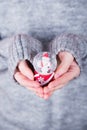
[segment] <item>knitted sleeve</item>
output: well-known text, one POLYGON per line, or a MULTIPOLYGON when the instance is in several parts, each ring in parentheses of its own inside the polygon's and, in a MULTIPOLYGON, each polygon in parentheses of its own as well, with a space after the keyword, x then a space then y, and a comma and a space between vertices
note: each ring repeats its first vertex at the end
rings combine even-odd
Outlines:
POLYGON ((61 34, 60 36, 56 36, 52 41, 50 44, 50 51, 53 53, 57 54, 61 51, 67 51, 71 53, 74 57, 79 66, 82 72, 83 68, 84 70, 84 65, 86 65, 87 63, 87 40, 84 36, 73 34, 61 34))
POLYGON ((9 56, 8 65, 9 71, 12 77, 14 73, 18 63, 20 60, 26 60, 26 59, 30 61, 32 63, 33 58, 36 54, 42 50, 42 46, 40 42, 40 41, 37 40, 29 36, 21 34, 14 36, 13 40, 9 47, 9 56))
POLYGON ((1 40, 0 43, 0 71, 4 72, 3 71, 4 69, 8 69, 9 75, 10 73, 10 78, 12 79, 16 68, 19 61, 22 60, 26 60, 26 59, 30 61, 32 64, 32 60, 35 55, 42 50, 42 46, 40 42, 40 41, 37 40, 29 36, 23 34, 19 34, 19 35, 14 36, 10 38, 6 38, 5 40, 1 40))

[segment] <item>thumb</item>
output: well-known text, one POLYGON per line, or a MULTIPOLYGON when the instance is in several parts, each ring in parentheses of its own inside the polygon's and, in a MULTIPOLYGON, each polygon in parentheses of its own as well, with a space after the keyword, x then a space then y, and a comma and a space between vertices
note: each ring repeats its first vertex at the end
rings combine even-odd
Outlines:
MULTIPOLYGON (((67 55, 67 52, 61 52, 61 55, 63 53, 62 58, 60 59, 61 61, 60 65, 58 66, 58 68, 57 68, 54 77, 55 79, 63 75, 63 74, 67 72, 71 64, 72 64, 74 58, 73 57, 71 54, 69 54, 67 55)), ((60 58, 60 57, 59 58, 60 58)))
POLYGON ((29 67, 26 61, 24 60, 22 61, 20 61, 19 65, 18 63, 18 68, 20 72, 28 78, 32 80, 34 79, 34 76, 32 71, 29 67))

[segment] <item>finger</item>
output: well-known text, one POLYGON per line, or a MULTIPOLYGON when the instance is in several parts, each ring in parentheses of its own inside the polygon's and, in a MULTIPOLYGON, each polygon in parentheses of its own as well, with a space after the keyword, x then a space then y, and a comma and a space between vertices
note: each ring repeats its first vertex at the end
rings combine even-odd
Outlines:
POLYGON ((44 94, 44 98, 45 100, 49 99, 52 95, 54 91, 50 91, 50 92, 44 94))
POLYGON ((49 92, 49 89, 47 85, 45 88, 44 86, 44 92, 45 94, 49 92))
POLYGON ((28 89, 35 92, 36 94, 37 92, 39 96, 39 94, 42 95, 43 93, 43 92, 41 88, 39 87, 40 88, 36 88, 29 86, 25 88, 27 88, 28 89))
POLYGON ((63 51, 59 52, 58 56, 61 62, 63 60, 68 60, 68 57, 70 59, 74 59, 73 55, 67 51, 63 51))
MULTIPOLYGON (((47 92, 47 94, 44 90, 43 93, 40 93, 36 92, 36 95, 42 98, 47 99, 52 95, 54 91, 47 92)), ((46 87, 45 86, 45 88, 46 88, 46 87)))
POLYGON ((42 98, 46 99, 50 98, 52 95, 54 91, 53 89, 53 91, 49 91, 49 89, 47 85, 45 88, 44 86, 44 97, 42 98))
POLYGON ((38 88, 39 86, 40 88, 40 84, 36 81, 29 80, 28 78, 24 76, 21 72, 17 71, 14 76, 14 77, 20 85, 27 87, 29 86, 38 88))
POLYGON ((36 93, 38 93, 38 95, 43 95, 43 91, 41 87, 37 88, 31 87, 27 87, 27 89, 28 89, 35 92, 36 93))
POLYGON ((79 69, 77 71, 77 68, 72 69, 74 70, 71 69, 63 75, 60 77, 51 82, 48 86, 48 88, 52 88, 56 86, 57 86, 68 83, 69 81, 75 78, 76 78, 79 73, 78 71, 79 69))
POLYGON ((72 63, 74 58, 73 57, 72 55, 66 52, 64 53, 65 52, 61 52, 64 54, 62 55, 60 61, 61 59, 61 63, 58 67, 56 71, 54 76, 55 78, 55 79, 59 77, 65 73, 66 73, 72 63))
POLYGON ((26 86, 27 89, 33 91, 33 92, 37 92, 37 89, 33 87, 29 86, 28 87, 26 86))
POLYGON ((67 82, 66 84, 58 85, 52 88, 51 89, 50 87, 48 92, 53 92, 58 90, 64 87, 65 85, 66 87, 67 82))
POLYGON ((43 95, 45 94, 41 93, 36 92, 36 95, 42 98, 45 96, 43 95))
POLYGON ((44 93, 46 94, 51 93, 53 93, 55 90, 60 89, 67 84, 61 84, 63 85, 59 85, 49 88, 49 85, 48 87, 44 89, 44 93))
POLYGON ((78 77, 80 74, 80 68, 78 64, 77 64, 75 60, 74 60, 69 70, 69 72, 72 71, 76 72, 75 73, 75 77, 78 77))
POLYGON ((26 61, 24 60, 22 61, 18 64, 18 68, 21 73, 27 77, 32 80, 34 79, 34 76, 32 71, 29 67, 26 61))
POLYGON ((36 89, 38 90, 36 92, 41 95, 43 95, 44 91, 43 93, 43 89, 44 88, 40 87, 36 89))

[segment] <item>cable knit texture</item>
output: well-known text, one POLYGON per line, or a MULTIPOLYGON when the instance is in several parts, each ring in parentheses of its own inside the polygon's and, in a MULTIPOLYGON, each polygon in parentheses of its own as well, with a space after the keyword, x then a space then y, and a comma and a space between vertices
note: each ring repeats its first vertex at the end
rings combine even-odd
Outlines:
POLYGON ((9 50, 9 58, 8 65, 11 76, 12 78, 15 72, 15 70, 19 62, 19 61, 23 60, 27 60, 26 59, 30 61, 32 63, 33 58, 38 52, 42 51, 42 46, 40 42, 40 41, 37 40, 29 36, 23 34, 19 34, 19 35, 14 36, 13 40, 10 45, 9 50))
POLYGON ((83 63, 82 59, 87 56, 86 51, 87 53, 87 46, 86 48, 87 44, 87 39, 84 37, 80 35, 72 34, 62 34, 59 36, 55 36, 57 37, 53 40, 52 41, 49 46, 50 49, 52 53, 58 54, 60 51, 67 51, 72 54, 75 59, 77 62, 82 72, 83 68, 82 61, 83 63))

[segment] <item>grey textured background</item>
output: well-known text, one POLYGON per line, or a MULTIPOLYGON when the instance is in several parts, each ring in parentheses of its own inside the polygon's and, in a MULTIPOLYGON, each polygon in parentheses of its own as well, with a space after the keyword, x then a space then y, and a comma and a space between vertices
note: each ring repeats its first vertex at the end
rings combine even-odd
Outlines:
POLYGON ((87 10, 86 12, 87 6, 87 1, 85 0, 28 0, 24 2, 23 0, 11 0, 13 1, 5 0, 0 0, 0 32, 2 36, 2 37, 6 37, 12 34, 17 33, 27 33, 34 36, 43 41, 47 41, 53 38, 53 36, 59 34, 63 32, 70 32, 77 33, 85 35, 87 35, 87 10), (25 18, 20 18, 23 17, 25 18))
MULTIPOLYGON (((53 96, 47 101, 43 100, 38 97, 33 93, 31 91, 27 91, 25 88, 15 84, 9 79, 8 71, 5 70, 0 72, 0 130, 34 130, 38 127, 38 130, 87 130, 87 72, 87 63, 84 62, 86 68, 84 68, 84 72, 79 76, 79 78, 72 81, 65 87, 55 92, 53 96)), ((8 37, 18 33, 24 33, 29 34, 39 39, 45 44, 52 39, 55 35, 59 35, 60 33, 67 32, 79 34, 86 36, 87 36, 87 0, 0 0, 0 33, 2 40, 3 38, 8 37)), ((0 51, 2 52, 2 48, 0 51)))

